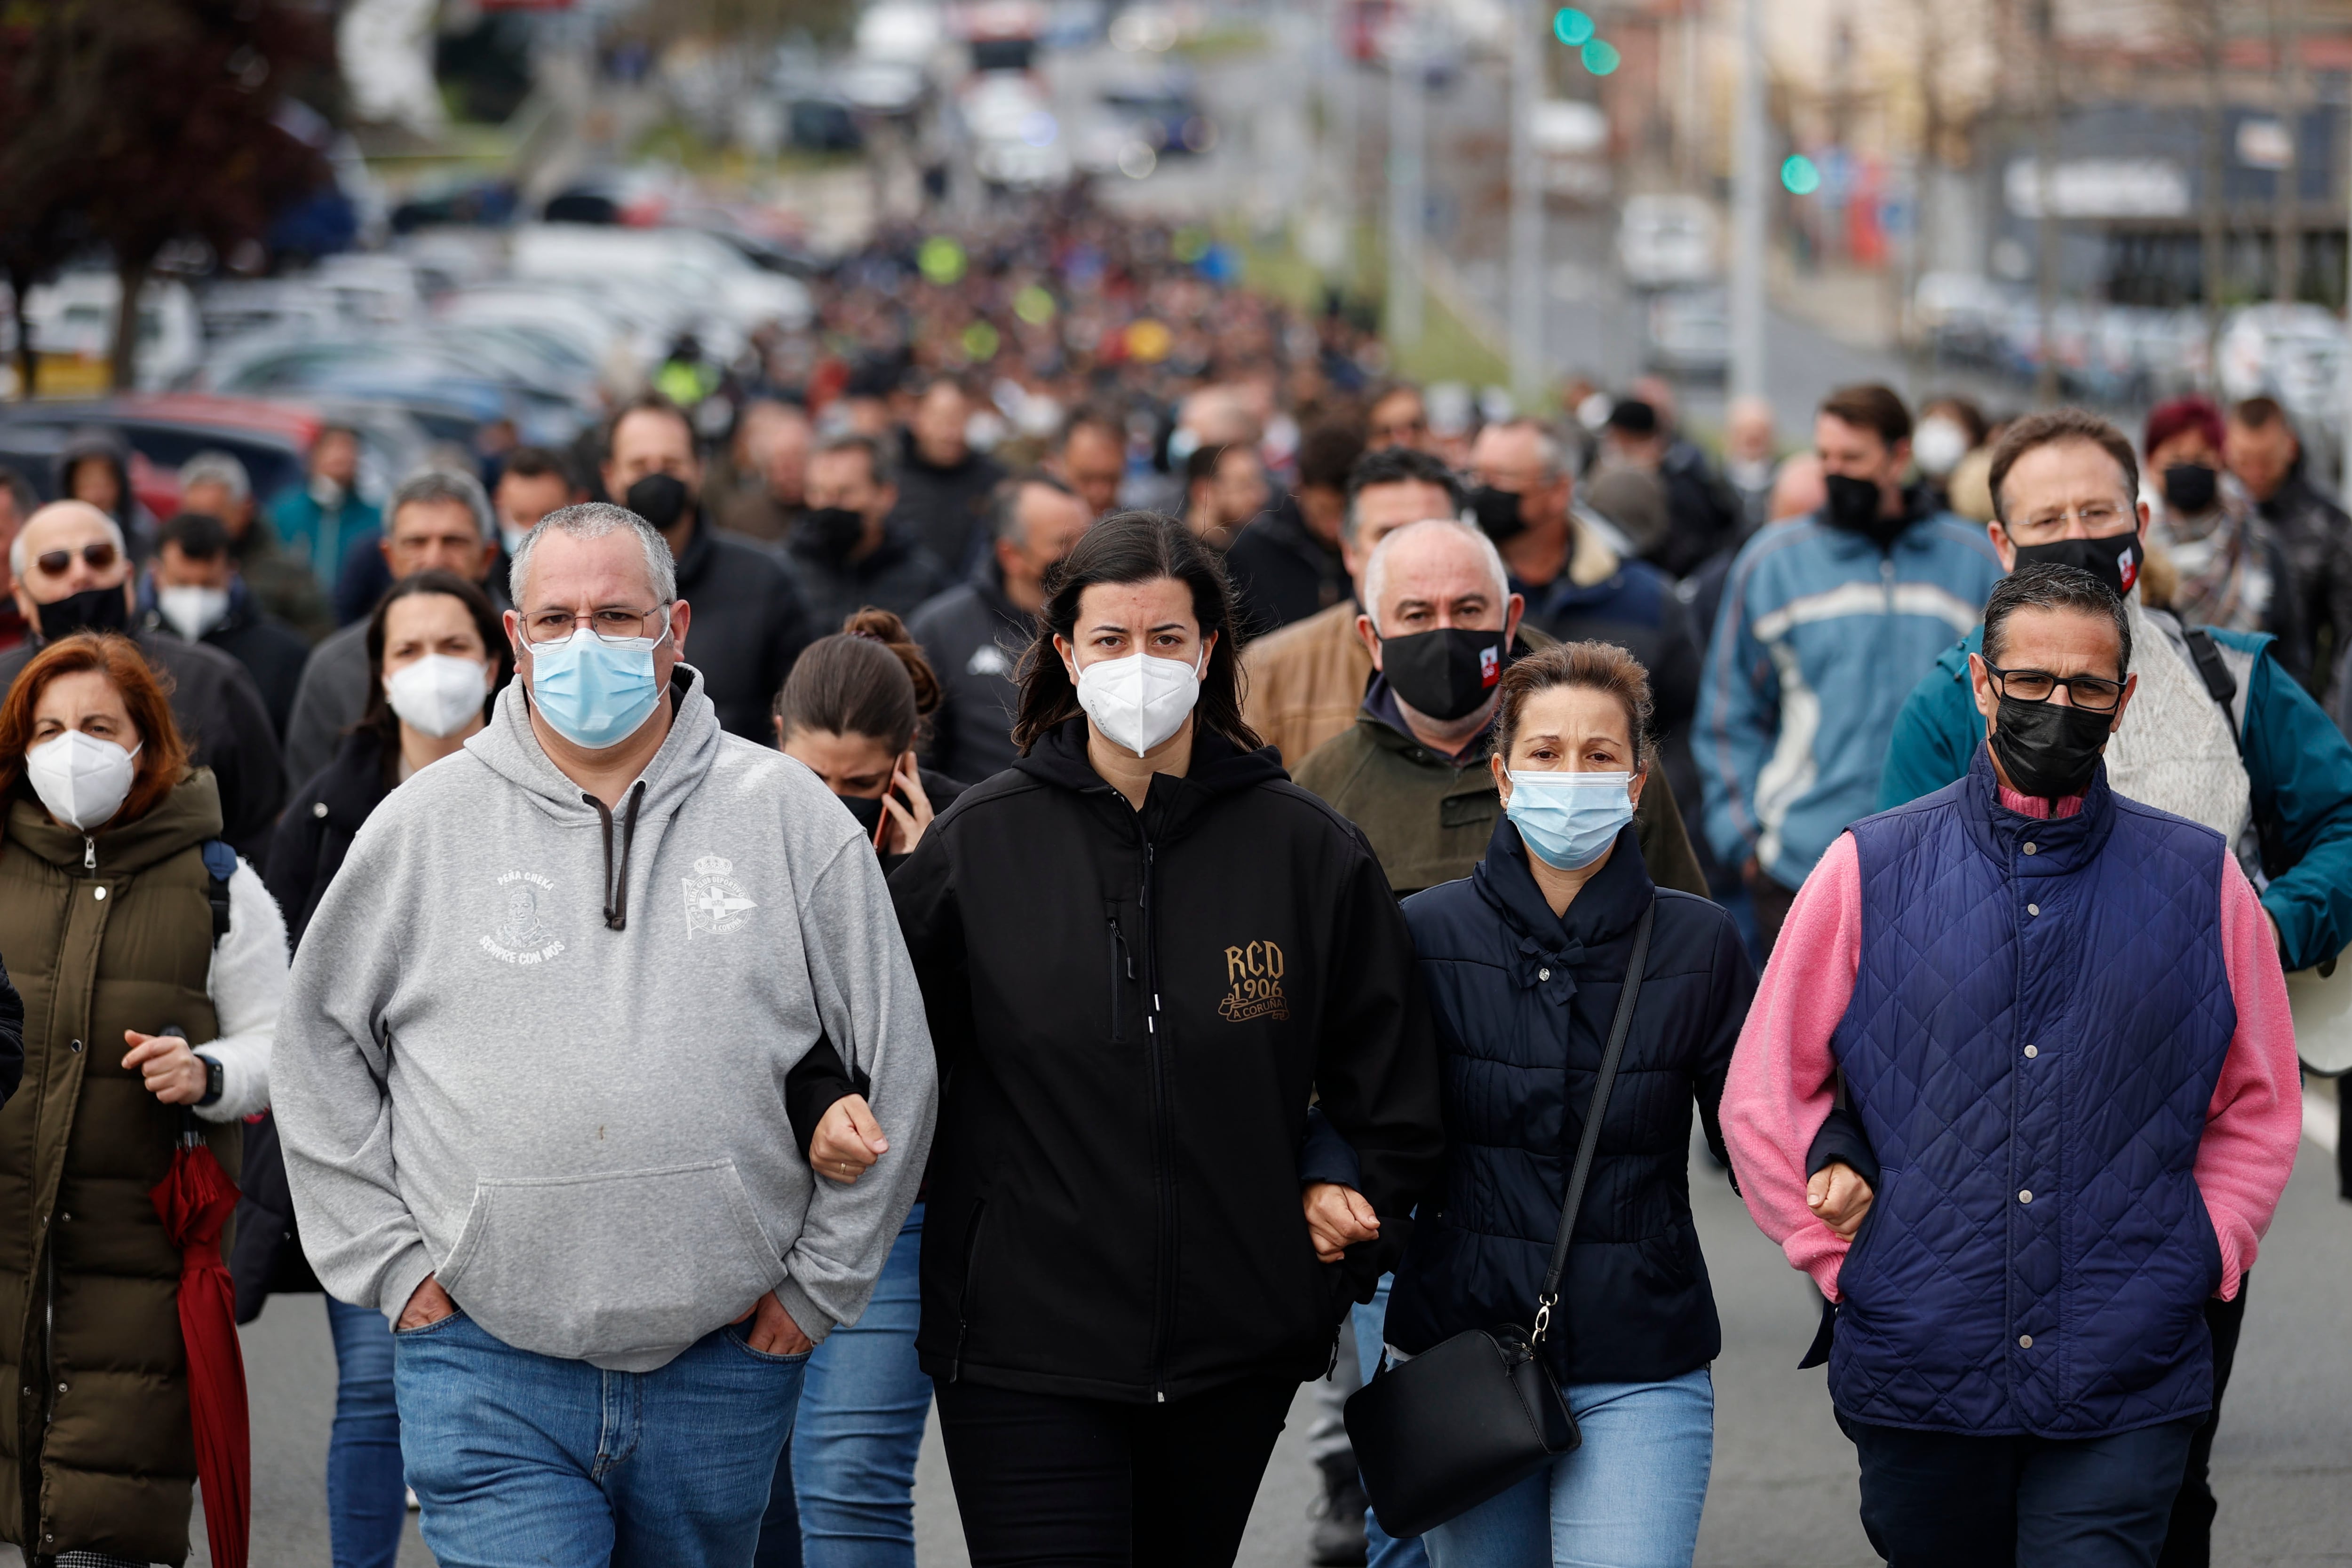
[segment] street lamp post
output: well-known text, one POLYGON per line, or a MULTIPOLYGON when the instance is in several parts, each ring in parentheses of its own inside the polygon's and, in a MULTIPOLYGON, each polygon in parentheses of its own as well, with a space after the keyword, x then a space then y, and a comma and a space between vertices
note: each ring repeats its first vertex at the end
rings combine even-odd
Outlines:
POLYGON ((1400 7, 1383 43, 1388 56, 1390 108, 1388 190, 1387 332, 1393 350, 1409 349, 1421 339, 1423 325, 1423 233, 1424 218, 1424 97, 1419 13, 1410 6, 1400 7))
POLYGON ((1510 371, 1514 391, 1524 407, 1539 392, 1546 368, 1541 269, 1543 244, 1543 197, 1532 126, 1542 81, 1542 58, 1538 38, 1546 20, 1542 7, 1531 0, 1511 0, 1509 36, 1510 93, 1509 114, 1510 204, 1508 239, 1508 313, 1510 336, 1510 371))
POLYGON ((1741 0, 1739 48, 1732 158, 1733 224, 1730 287, 1731 346, 1730 390, 1735 398, 1765 396, 1767 209, 1769 153, 1765 98, 1762 11, 1766 0, 1741 0))

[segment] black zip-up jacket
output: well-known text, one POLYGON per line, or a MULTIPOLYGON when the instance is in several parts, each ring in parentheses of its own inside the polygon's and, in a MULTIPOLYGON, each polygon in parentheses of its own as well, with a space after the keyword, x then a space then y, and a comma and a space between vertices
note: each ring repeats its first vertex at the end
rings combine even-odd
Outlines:
POLYGON ((1188 775, 1155 777, 1140 813, 1097 775, 1086 758, 1086 721, 1070 719, 1008 771, 970 789, 937 821, 889 883, 928 1009, 944 1087, 927 1208, 919 1357, 932 1377, 1117 1402, 1180 1398, 1252 1374, 1318 1376, 1327 1368, 1347 1299, 1363 1300, 1403 1242, 1412 1208, 1440 1174, 1443 1142, 1436 1053, 1406 929, 1376 857, 1353 827, 1285 776, 1271 748, 1244 754, 1220 737, 1198 732, 1188 775), (1317 1262, 1300 1207, 1299 1157, 1311 1099, 1360 1155, 1361 1190, 1382 1218, 1382 1238, 1328 1267, 1317 1262))

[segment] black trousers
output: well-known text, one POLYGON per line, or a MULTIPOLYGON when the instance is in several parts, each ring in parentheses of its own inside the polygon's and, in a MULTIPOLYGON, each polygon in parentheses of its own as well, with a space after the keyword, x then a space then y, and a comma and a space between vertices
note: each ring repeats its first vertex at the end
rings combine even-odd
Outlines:
POLYGON ((1134 1404, 1042 1395, 941 1380, 935 1387, 942 1434, 971 1562, 978 1568, 1050 1564, 1061 1568, 1214 1568, 1234 1562, 1267 1459, 1298 1386, 1297 1379, 1257 1377, 1165 1404, 1134 1404))
POLYGON ((1895 1568, 2156 1568, 2193 1436, 2200 1423, 2193 1418, 2096 1438, 2063 1441, 2025 1436, 1982 1437, 1887 1427, 1838 1417, 1860 1457, 1861 1519, 1872 1545, 1895 1568))
POLYGON ((2242 1277, 2239 1292, 2233 1301, 2208 1300, 2204 1309, 2213 1348, 2213 1406, 2192 1437, 2182 1481, 2174 1501, 2158 1568, 2207 1568, 2210 1562, 2211 1528, 2219 1507, 2210 1485, 2210 1457, 2242 1323, 2251 1274, 2242 1277))

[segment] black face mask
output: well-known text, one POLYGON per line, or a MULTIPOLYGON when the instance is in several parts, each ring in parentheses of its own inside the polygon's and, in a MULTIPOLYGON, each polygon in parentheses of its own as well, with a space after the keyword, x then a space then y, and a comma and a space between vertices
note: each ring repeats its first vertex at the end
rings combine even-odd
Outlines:
POLYGON ((658 529, 668 529, 687 514, 694 497, 683 481, 664 472, 646 475, 628 486, 623 504, 658 529))
POLYGON ((836 563, 845 560, 863 537, 866 520, 863 513, 847 507, 833 507, 812 509, 804 515, 797 527, 816 555, 836 563))
POLYGON ((83 631, 121 632, 128 627, 128 610, 123 587, 118 586, 89 590, 38 606, 41 637, 47 643, 83 631))
POLYGON ((2089 786, 2110 733, 2114 712, 2100 713, 2052 702, 2027 702, 2004 696, 1999 699, 1995 725, 1988 742, 2016 789, 2023 794, 2053 800, 2083 793, 2089 786))
POLYGON ((2018 566, 2047 562, 2079 568, 2102 580, 2119 598, 2126 595, 2137 583, 2144 553, 2136 529, 2128 533, 2095 538, 2067 538, 2037 545, 2014 547, 2018 566))
POLYGON ((2174 511, 2192 517, 2202 513, 2212 506, 2218 494, 2219 475, 2212 466, 2203 464, 2179 464, 2168 466, 2162 474, 2162 489, 2168 507, 2174 511))
POLYGON ((1416 711, 1442 723, 1466 717, 1495 692, 1504 663, 1505 634, 1499 630, 1480 631, 1451 628, 1382 639, 1382 672, 1400 698, 1416 711))
POLYGON ((880 797, 869 798, 836 794, 836 798, 858 822, 869 842, 874 837, 884 814, 884 801, 880 797))
POLYGON ((1499 544, 1525 531, 1528 526, 1521 509, 1521 495, 1481 486, 1472 492, 1470 501, 1477 524, 1492 540, 1499 544))
POLYGON ((1843 475, 1829 475, 1824 479, 1826 497, 1824 515, 1829 525, 1843 531, 1862 535, 1885 550, 1909 525, 1910 518, 1902 513, 1891 517, 1882 515, 1882 493, 1876 482, 1843 475))

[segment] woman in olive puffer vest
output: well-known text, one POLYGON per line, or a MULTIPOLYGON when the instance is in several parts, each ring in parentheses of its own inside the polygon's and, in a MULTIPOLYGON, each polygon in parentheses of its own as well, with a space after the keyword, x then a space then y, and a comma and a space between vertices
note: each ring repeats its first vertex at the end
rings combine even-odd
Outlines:
POLYGON ((209 771, 189 769, 165 700, 134 644, 119 636, 82 634, 51 643, 22 672, 0 708, 0 950, 25 1005, 23 1083, 0 1112, 0 1536, 36 1559, 79 1552, 80 1563, 184 1562, 195 1469, 176 1295, 181 1262, 151 1199, 190 1112, 232 1178, 238 1168, 237 1120, 266 1103, 269 1045, 288 973, 283 923, 258 877, 247 864, 226 858, 228 931, 218 942, 205 846, 223 831, 218 791, 209 771))

